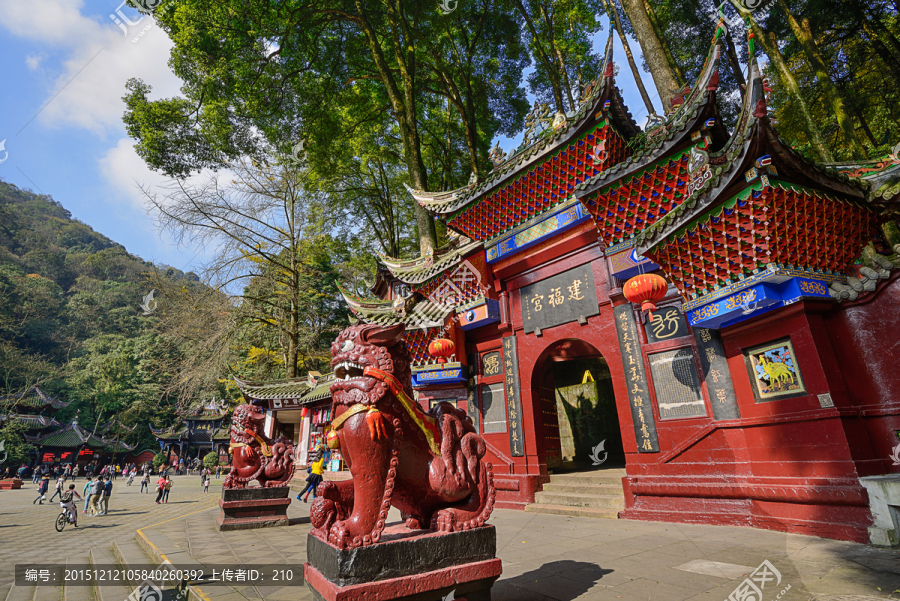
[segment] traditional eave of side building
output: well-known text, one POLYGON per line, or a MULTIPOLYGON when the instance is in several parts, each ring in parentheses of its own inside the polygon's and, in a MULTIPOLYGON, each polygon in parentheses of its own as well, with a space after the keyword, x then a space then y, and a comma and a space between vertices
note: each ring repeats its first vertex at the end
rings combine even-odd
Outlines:
POLYGON ((435 328, 442 328, 455 310, 454 306, 438 304, 416 293, 404 303, 396 303, 388 301, 359 298, 342 290, 342 294, 353 314, 362 323, 388 326, 400 323, 404 324, 407 330, 435 328))
POLYGON ((73 422, 68 426, 48 433, 33 437, 25 436, 26 440, 32 444, 39 447, 64 448, 78 448, 84 446, 99 452, 126 452, 131 451, 135 448, 121 441, 108 440, 92 434, 73 422))
POLYGON ((383 255, 378 255, 378 261, 399 281, 410 285, 419 286, 455 267, 468 256, 482 249, 484 242, 477 240, 472 240, 464 236, 458 236, 443 247, 426 256, 408 260, 397 259, 383 255))
POLYGON ((72 401, 64 402, 55 397, 51 397, 39 388, 39 386, 35 386, 27 390, 17 394, 0 397, 0 406, 5 405, 10 409, 18 409, 30 412, 39 412, 46 410, 53 412, 68 407, 72 401))
POLYGON ((255 401, 288 400, 297 400, 301 399, 312 390, 308 378, 297 378, 264 382, 257 382, 241 380, 237 376, 233 376, 246 401, 251 404, 255 401))

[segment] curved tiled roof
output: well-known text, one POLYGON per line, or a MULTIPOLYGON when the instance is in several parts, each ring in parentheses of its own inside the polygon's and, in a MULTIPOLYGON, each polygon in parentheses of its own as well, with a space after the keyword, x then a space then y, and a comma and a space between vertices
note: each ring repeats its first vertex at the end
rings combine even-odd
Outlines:
POLYGON ((264 382, 245 381, 233 376, 246 400, 294 400, 303 398, 311 389, 307 378, 296 378, 287 380, 264 382))
POLYGON ((711 48, 697 81, 685 102, 681 105, 660 124, 641 134, 645 142, 632 156, 575 186, 575 194, 580 198, 630 175, 671 154, 676 147, 683 144, 688 134, 695 129, 698 120, 716 116, 715 133, 721 136, 727 135, 719 118, 715 101, 718 84, 721 53, 721 47, 718 41, 722 31, 721 24, 716 30, 711 48))
POLYGON ((840 163, 820 164, 821 168, 827 173, 834 176, 842 176, 857 180, 866 187, 866 201, 886 215, 895 215, 900 213, 900 164, 900 143, 889 156, 874 160, 851 163, 840 163))
POLYGON ((40 410, 47 409, 55 411, 67 407, 73 401, 64 402, 55 397, 51 397, 41 390, 38 386, 35 386, 21 393, 0 397, 0 404, 9 404, 13 407, 29 410, 40 410))
POLYGON ((712 177, 681 204, 649 227, 634 235, 637 253, 647 252, 694 218, 708 210, 718 201, 729 198, 747 185, 744 179, 744 171, 751 167, 756 158, 766 154, 771 155, 773 164, 778 163, 780 177, 805 183, 812 182, 818 187, 864 205, 864 185, 842 174, 830 173, 796 153, 775 134, 768 119, 761 73, 755 55, 751 54, 747 90, 737 126, 728 142, 720 151, 708 154, 712 177))
POLYGON ((582 131, 583 127, 606 100, 610 100, 610 115, 626 141, 641 132, 626 107, 619 91, 614 85, 612 70, 612 35, 610 35, 605 54, 606 67, 602 84, 594 87, 590 96, 574 111, 567 112, 565 125, 558 129, 549 128, 540 134, 533 143, 517 148, 512 155, 493 169, 485 181, 471 184, 453 191, 429 192, 407 189, 416 201, 434 215, 447 216, 458 211, 502 185, 518 174, 541 162, 553 152, 566 146, 582 131))
POLYGON ((382 255, 377 258, 388 269, 391 274, 403 283, 412 284, 422 284, 460 263, 465 256, 483 247, 483 242, 478 240, 473 241, 463 236, 459 236, 444 247, 427 256, 408 260, 395 259, 382 255))
POLYGON ((407 330, 442 327, 451 314, 455 311, 455 307, 438 304, 415 293, 413 300, 414 304, 404 312, 395 311, 392 301, 363 299, 354 296, 342 290, 344 298, 354 315, 361 321, 365 323, 385 326, 403 323, 407 330))
POLYGON ((40 447, 71 448, 86 446, 96 451, 115 452, 131 451, 135 448, 120 441, 110 440, 102 438, 91 433, 80 427, 77 423, 73 424, 46 434, 33 437, 24 437, 31 443, 40 447))

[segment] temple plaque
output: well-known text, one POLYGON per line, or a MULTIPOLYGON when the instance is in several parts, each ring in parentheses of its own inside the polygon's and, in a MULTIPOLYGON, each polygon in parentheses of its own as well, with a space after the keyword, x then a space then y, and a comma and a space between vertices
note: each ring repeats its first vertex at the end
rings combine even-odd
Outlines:
POLYGON ((526 334, 573 321, 580 320, 599 314, 599 310, 593 276, 590 263, 524 287, 519 291, 523 324, 526 334))
POLYGON ((644 326, 645 331, 649 343, 653 343, 660 342, 682 337, 689 335, 689 330, 685 317, 681 312, 679 308, 674 306, 660 307, 657 311, 653 311, 652 316, 644 326))
POLYGON ((740 414, 729 368, 720 334, 716 329, 694 328, 694 334, 701 362, 701 367, 703 379, 706 384, 715 420, 740 419, 740 414))
POLYGON ((659 453, 659 445, 644 366, 640 343, 637 339, 637 329, 631 306, 626 304, 614 308, 616 327, 623 364, 638 452, 647 453, 659 453))
POLYGON ((697 417, 703 417, 707 415, 693 353, 689 347, 656 353, 649 355, 649 362, 655 390, 658 409, 661 420, 697 417))
POLYGON ((521 404, 517 350, 517 345, 515 336, 503 338, 503 350, 504 364, 506 376, 505 380, 508 427, 510 442, 510 454, 514 457, 525 456, 523 422, 521 410, 521 404))

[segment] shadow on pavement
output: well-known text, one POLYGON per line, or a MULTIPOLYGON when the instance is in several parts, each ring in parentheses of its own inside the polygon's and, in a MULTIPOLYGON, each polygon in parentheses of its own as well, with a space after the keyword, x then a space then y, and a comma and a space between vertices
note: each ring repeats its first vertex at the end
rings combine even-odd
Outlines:
POLYGON ((568 560, 562 560, 544 564, 539 568, 509 579, 498 581, 492 589, 492 599, 496 601, 571 601, 579 597, 594 587, 606 575, 612 573, 613 569, 605 569, 593 563, 568 560))

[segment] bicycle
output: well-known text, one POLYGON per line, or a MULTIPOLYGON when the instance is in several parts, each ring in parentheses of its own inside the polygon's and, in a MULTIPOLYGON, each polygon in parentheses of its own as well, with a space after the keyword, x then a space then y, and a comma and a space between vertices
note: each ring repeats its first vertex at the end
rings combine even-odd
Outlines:
POLYGON ((71 522, 69 519, 69 514, 68 510, 64 508, 61 512, 56 518, 55 527, 57 532, 62 532, 65 527, 69 522, 77 526, 77 522, 71 522))

